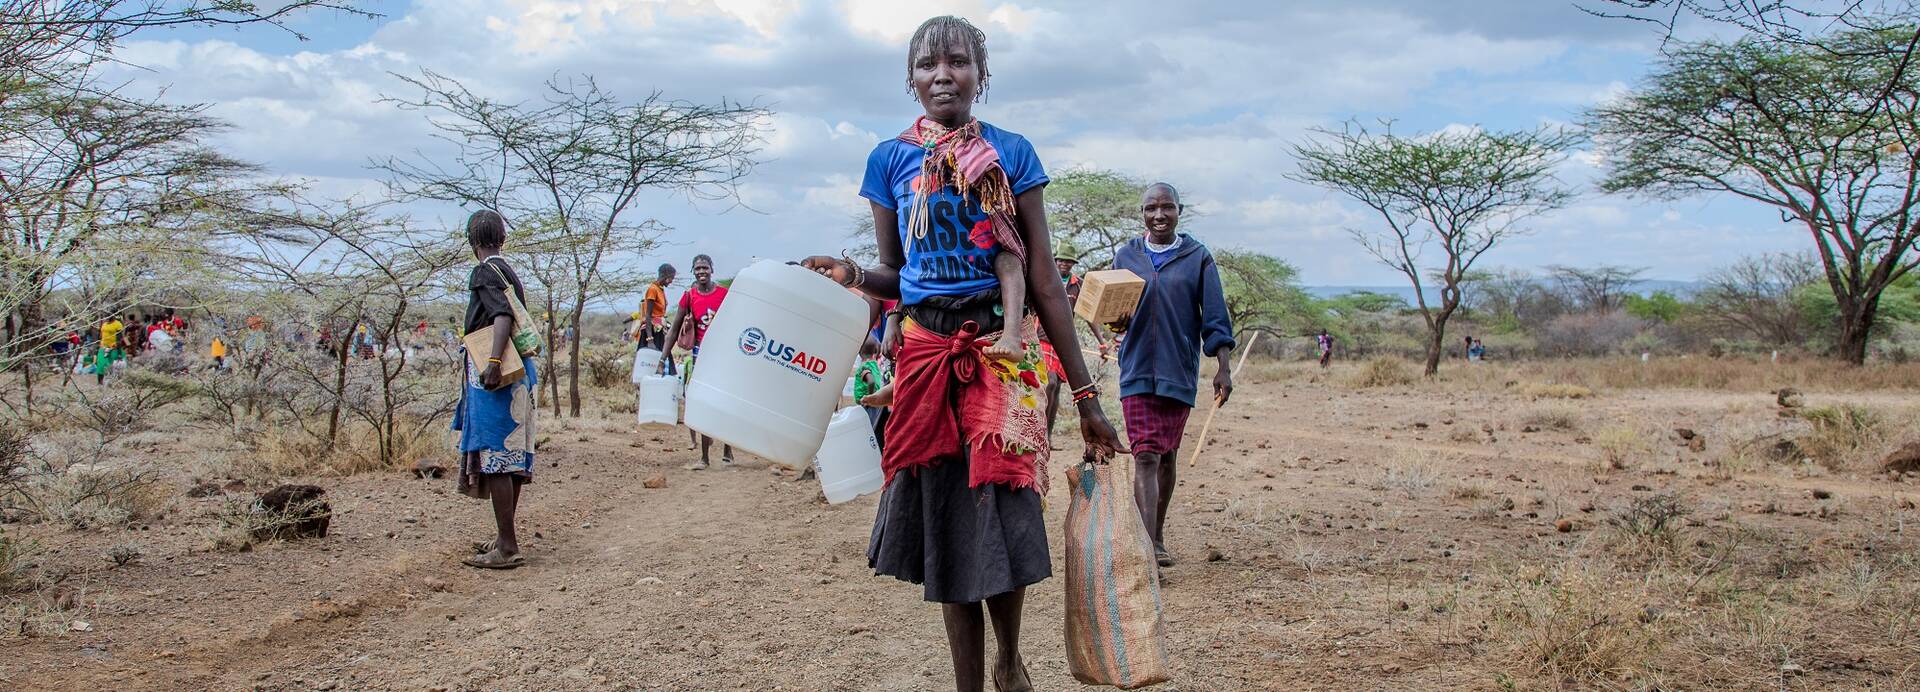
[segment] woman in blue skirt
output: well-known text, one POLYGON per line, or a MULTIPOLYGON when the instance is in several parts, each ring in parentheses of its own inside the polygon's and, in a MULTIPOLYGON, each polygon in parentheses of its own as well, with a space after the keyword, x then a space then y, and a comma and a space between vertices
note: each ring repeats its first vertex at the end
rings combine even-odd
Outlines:
POLYGON ((534 388, 538 382, 533 358, 523 358, 525 377, 504 386, 500 369, 516 327, 514 304, 525 305, 524 285, 500 254, 506 238, 506 223, 499 213, 484 209, 470 216, 466 235, 479 264, 470 272, 464 335, 493 328, 489 354, 463 354, 464 372, 462 398, 454 414, 453 427, 459 434, 459 446, 462 456, 458 478, 458 491, 472 497, 491 500, 498 534, 494 540, 475 545, 476 554, 463 561, 469 566, 488 569, 511 569, 526 563, 518 545, 514 524, 522 486, 532 480, 534 461, 534 388))

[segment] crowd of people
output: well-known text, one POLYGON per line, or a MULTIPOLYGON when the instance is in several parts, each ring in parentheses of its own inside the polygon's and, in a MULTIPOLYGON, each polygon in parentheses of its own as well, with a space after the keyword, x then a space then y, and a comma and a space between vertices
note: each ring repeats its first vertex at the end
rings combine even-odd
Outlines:
MULTIPOLYGON (((53 331, 55 336, 47 346, 48 355, 55 366, 78 375, 92 375, 97 384, 103 384, 108 376, 125 368, 130 359, 152 353, 180 355, 184 353, 190 341, 187 320, 171 308, 159 314, 132 313, 111 316, 84 326, 62 322, 56 324, 53 331)), ((224 363, 227 347, 217 336, 209 344, 216 364, 224 363)))
MULTIPOLYGON (((990 678, 998 690, 1031 690, 1019 639, 1026 587, 1052 575, 1043 511, 1054 423, 1064 395, 1078 411, 1085 458, 1100 461, 1131 450, 1135 466, 1135 500, 1162 566, 1176 562, 1165 536, 1184 424, 1200 397, 1199 360, 1203 354, 1220 362, 1209 393, 1214 406, 1226 404, 1234 388, 1228 359, 1236 345, 1217 267, 1207 246, 1177 229, 1184 208, 1173 185, 1158 183, 1142 191, 1142 234, 1120 248, 1113 263, 1146 279, 1145 293, 1131 318, 1081 331, 1071 309, 1080 292, 1075 257, 1054 251, 1045 215, 1046 169, 1022 135, 976 120, 971 112, 990 77, 984 33, 963 19, 939 16, 917 29, 908 48, 906 79, 924 111, 899 136, 879 143, 870 155, 860 190, 873 218, 879 261, 865 266, 843 257, 813 256, 800 263, 858 293, 868 302, 871 327, 852 383, 875 428, 886 478, 867 553, 874 572, 920 585, 925 599, 941 605, 958 690, 981 690, 987 678, 986 621, 990 616, 997 645, 990 678), (1088 353, 1117 358, 1128 440, 1108 421, 1086 359, 1088 353), (984 368, 1018 377, 974 376, 984 368)), ((465 385, 454 422, 462 455, 459 489, 492 502, 496 538, 476 545, 466 564, 494 569, 524 565, 512 523, 523 485, 533 478, 534 356, 509 342, 525 291, 500 254, 507 224, 493 211, 472 215, 466 233, 478 264, 470 274, 465 385), (524 364, 524 376, 502 379, 507 360, 524 364)), ((670 309, 666 291, 677 271, 664 264, 628 322, 633 346, 662 351, 661 371, 688 375, 697 365, 707 328, 727 296, 710 257, 699 254, 691 263, 694 282, 670 309)), ((708 469, 712 441, 690 431, 702 454, 692 469, 708 469)), ((734 462, 724 442, 721 464, 734 462)))
MULTIPOLYGON (((1119 454, 1132 454, 1135 501, 1161 567, 1176 565, 1176 551, 1165 538, 1188 416, 1203 400, 1224 407, 1235 388, 1229 358, 1237 346, 1216 261, 1207 246, 1178 228, 1185 208, 1174 185, 1158 182, 1141 191, 1140 234, 1118 248, 1111 265, 1145 278, 1144 292, 1131 316, 1101 326, 1077 321, 1072 310, 1081 293, 1077 256, 1053 247, 1044 204, 1047 170, 1026 137, 973 118, 972 110, 990 81, 985 35, 963 19, 938 16, 917 29, 907 50, 906 79, 923 110, 898 137, 879 142, 868 158, 859 194, 867 201, 876 233, 877 260, 864 265, 844 257, 812 256, 799 263, 841 284, 868 302, 870 330, 854 372, 851 392, 874 428, 885 476, 867 554, 874 573, 920 585, 924 599, 941 605, 958 690, 981 690, 988 678, 985 637, 989 617, 998 644, 989 677, 998 690, 1031 690, 1019 640, 1026 588, 1051 576, 1052 563, 1042 511, 1059 408, 1069 403, 1077 412, 1084 459, 1103 462, 1119 454), (1089 369, 1088 356, 1118 361, 1118 391, 1103 392, 1089 369), (1110 423, 1100 400, 1117 395, 1127 436, 1110 423), (1202 356, 1219 363, 1209 384, 1198 381, 1202 356)), ((441 329, 438 338, 462 350, 461 387, 452 422, 460 455, 457 489, 491 504, 494 537, 474 545, 466 565, 505 570, 526 565, 514 526, 523 490, 533 479, 540 340, 531 336, 524 284, 501 252, 509 243, 507 219, 483 209, 467 218, 466 237, 474 258, 464 315, 441 329)), ((363 322, 270 333, 263 319, 249 317, 238 346, 228 344, 224 320, 200 340, 177 310, 118 316, 66 332, 51 349, 63 365, 93 373, 100 384, 129 358, 145 353, 179 353, 202 343, 212 368, 231 368, 240 358, 264 357, 273 341, 341 357, 368 359, 393 347, 417 348, 433 339, 427 320, 384 341, 363 322)), ((701 253, 689 263, 693 281, 674 302, 667 297, 678 271, 663 263, 627 323, 632 347, 659 350, 662 374, 692 376, 710 325, 728 295, 711 257, 701 253)), ((708 469, 713 440, 689 430, 700 459, 688 469, 708 469)), ((1333 339, 1323 331, 1315 340, 1322 366, 1332 357, 1333 339)), ((720 465, 734 464, 733 450, 723 440, 720 465)))
POLYGON ((324 324, 311 328, 283 327, 275 329, 259 314, 233 319, 210 312, 200 316, 201 324, 191 329, 183 310, 166 307, 151 313, 136 312, 114 315, 82 325, 70 319, 55 323, 52 337, 36 367, 51 367, 77 376, 90 376, 96 385, 103 386, 134 363, 146 363, 155 368, 181 373, 196 368, 230 371, 243 361, 262 368, 277 351, 310 351, 332 358, 372 359, 381 354, 396 356, 401 349, 415 356, 430 345, 455 346, 458 324, 450 322, 434 334, 427 319, 386 339, 369 330, 365 319, 349 323, 324 324))

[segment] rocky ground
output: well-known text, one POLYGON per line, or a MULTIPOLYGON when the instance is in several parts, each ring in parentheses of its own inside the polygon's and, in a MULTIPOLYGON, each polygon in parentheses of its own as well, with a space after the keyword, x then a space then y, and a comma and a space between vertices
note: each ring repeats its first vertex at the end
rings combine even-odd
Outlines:
MULTIPOLYGON (((1726 687, 1752 689, 1919 689, 1920 591, 1912 478, 1794 463, 1752 462, 1735 444, 1794 427, 1765 392, 1616 390, 1580 400, 1536 399, 1511 387, 1432 384, 1360 389, 1306 366, 1268 366, 1247 374, 1194 467, 1184 460, 1168 540, 1181 563, 1166 571, 1165 610, 1178 690, 1726 687), (1672 497, 1681 507, 1664 539, 1622 520, 1653 497, 1672 497)), ((326 539, 267 542, 243 553, 209 548, 205 527, 224 496, 181 500, 167 520, 127 529, 81 533, 42 525, 16 529, 50 547, 42 563, 89 566, 57 585, 10 599, 20 629, 0 641, 0 687, 15 689, 352 689, 939 690, 951 685, 939 612, 912 586, 872 575, 863 560, 875 498, 829 507, 813 485, 749 457, 734 467, 690 472, 684 431, 634 430, 626 413, 543 423, 542 465, 521 514, 529 566, 510 572, 473 571, 457 562, 489 527, 485 506, 452 492, 452 481, 387 472, 302 480, 326 487, 337 514, 326 539), (141 555, 117 568, 100 556, 131 544, 141 555)), ((1073 689, 1062 645, 1062 578, 1031 588, 1023 636, 1037 689, 1073 689)), ((1843 400, 1903 412, 1912 395, 1807 393, 1809 404, 1843 400)), ((1047 510, 1058 574, 1066 483, 1056 481, 1047 510)), ((1077 442, 1062 432, 1062 459, 1077 458, 1077 442)), ((1199 411, 1189 429, 1190 447, 1205 417, 1199 411)))

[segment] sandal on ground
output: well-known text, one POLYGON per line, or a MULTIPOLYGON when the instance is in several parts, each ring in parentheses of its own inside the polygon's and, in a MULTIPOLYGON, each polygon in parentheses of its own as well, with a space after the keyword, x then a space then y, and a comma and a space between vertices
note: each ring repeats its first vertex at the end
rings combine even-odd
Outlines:
POLYGON ((683 469, 693 471, 699 471, 708 469, 710 467, 710 463, 705 460, 682 466, 683 469))
POLYGON ((496 546, 497 539, 490 539, 485 541, 475 542, 471 544, 473 551, 475 555, 480 555, 493 552, 496 546))
POLYGON ((1158 566, 1163 567, 1173 567, 1176 561, 1172 555, 1163 548, 1155 548, 1155 556, 1158 566))
POLYGON ((993 671, 993 681, 995 688, 998 692, 1032 692, 1033 688, 1024 661, 1020 660, 1018 664, 1017 674, 1008 674, 1004 668, 996 664, 993 671))
POLYGON ((469 566, 483 569, 508 570, 522 566, 527 562, 524 555, 516 554, 510 557, 500 555, 496 548, 496 550, 466 558, 461 562, 469 566))

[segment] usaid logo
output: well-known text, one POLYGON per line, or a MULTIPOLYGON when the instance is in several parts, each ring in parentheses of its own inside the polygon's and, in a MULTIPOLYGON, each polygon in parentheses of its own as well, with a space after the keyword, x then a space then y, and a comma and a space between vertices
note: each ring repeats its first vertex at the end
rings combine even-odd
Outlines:
POLYGON ((739 348, 745 354, 750 356, 759 354, 765 348, 767 341, 765 333, 757 328, 749 328, 741 334, 739 341, 739 348))
POLYGON ((743 354, 751 357, 756 356, 819 382, 828 368, 825 360, 798 349, 791 344, 772 339, 762 329, 750 327, 741 333, 738 344, 743 354))

